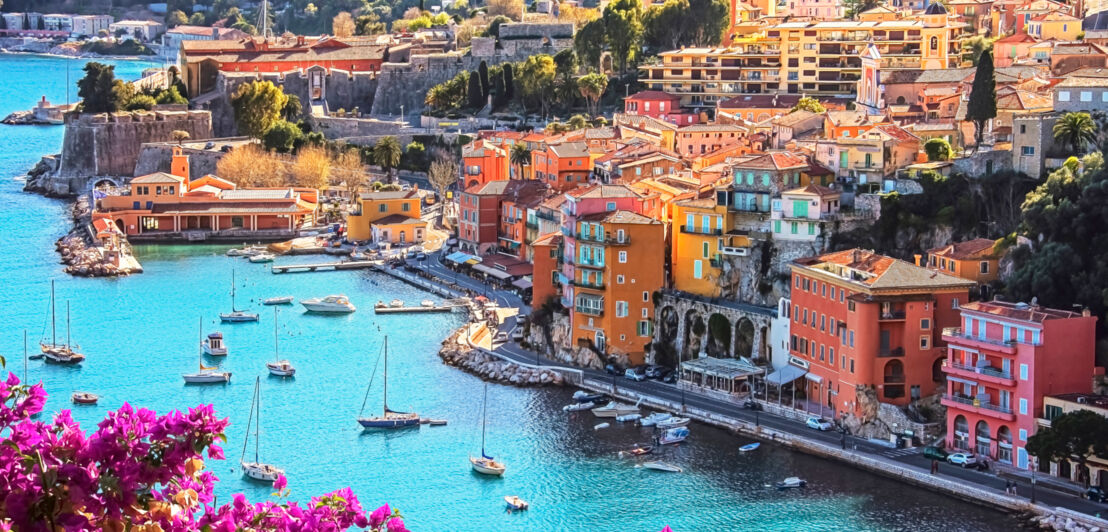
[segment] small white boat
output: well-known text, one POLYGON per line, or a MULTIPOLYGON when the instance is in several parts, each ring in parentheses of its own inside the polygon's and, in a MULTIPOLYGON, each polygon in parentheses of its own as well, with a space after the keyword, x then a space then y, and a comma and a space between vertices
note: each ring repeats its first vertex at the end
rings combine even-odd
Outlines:
POLYGON ((679 473, 683 472, 683 469, 675 465, 660 461, 649 461, 642 464, 643 468, 667 472, 672 472, 679 473))
POLYGON ((202 343, 202 348, 205 354, 212 356, 226 356, 228 353, 228 346, 224 343, 222 333, 218 332, 213 332, 208 335, 206 339, 202 343))
POLYGON ((254 392, 252 399, 251 412, 254 426, 255 454, 254 461, 250 462, 245 461, 245 456, 249 439, 250 426, 247 425, 248 437, 244 444, 240 462, 244 476, 256 480, 268 482, 275 482, 279 476, 284 475, 284 470, 260 461, 260 412, 261 408, 260 401, 260 376, 256 380, 254 392))
POLYGON ((221 313, 220 318, 222 322, 243 322, 258 321, 259 317, 257 313, 252 313, 237 309, 235 305, 235 274, 233 269, 232 272, 232 285, 231 289, 232 309, 232 313, 221 313))
POLYGON ((740 447, 739 450, 741 452, 750 452, 755 450, 761 445, 758 441, 753 443, 747 444, 740 447))
POLYGON ((369 256, 364 252, 360 251, 355 248, 350 254, 351 260, 358 261, 364 261, 369 259, 369 256))
POLYGON ((487 382, 485 385, 482 412, 482 438, 481 453, 479 457, 475 458, 471 456, 469 459, 472 467, 476 472, 487 475, 500 476, 506 471, 506 465, 502 462, 497 461, 493 456, 489 456, 485 450, 486 425, 487 403, 487 382))
POLYGON ((672 414, 661 412, 655 412, 639 420, 640 425, 645 426, 655 426, 658 422, 666 421, 672 418, 672 414))
POLYGON ((97 404, 99 397, 95 394, 88 392, 75 392, 71 395, 71 399, 74 404, 87 405, 93 405, 97 404))
POLYGON ((250 256, 248 260, 252 263, 266 263, 271 262, 275 259, 275 255, 267 252, 262 252, 255 255, 250 256))
POLYGON ((517 496, 505 496, 504 499, 507 504, 511 509, 518 510, 525 510, 529 508, 529 503, 528 503, 517 496))
POLYGON ((594 426, 594 431, 597 430, 605 429, 610 427, 610 423, 604 422, 606 423, 601 423, 594 426))
POLYGON ((638 407, 633 405, 628 405, 612 401, 604 406, 592 409, 592 413, 597 417, 606 418, 614 418, 619 416, 638 412, 638 407))
POLYGON ((280 296, 266 299, 263 301, 263 305, 271 306, 274 305, 280 305, 291 304, 295 298, 292 296, 280 296))
POLYGON ((670 418, 656 423, 656 426, 660 429, 669 429, 687 426, 690 421, 690 418, 684 417, 672 417, 670 418))
POLYGON ((626 422, 639 420, 642 417, 641 414, 635 413, 630 414, 620 415, 616 417, 616 420, 620 422, 626 422))
POLYGON ((806 481, 797 477, 788 477, 782 481, 775 483, 775 487, 779 490, 793 489, 806 487, 806 481))
POLYGON ((243 470, 243 474, 249 478, 267 482, 273 482, 277 480, 278 476, 284 474, 284 470, 268 464, 252 462, 241 462, 241 466, 243 470))
POLYGON ((356 307, 343 295, 332 295, 322 298, 313 298, 300 301, 304 308, 310 312, 325 313, 350 313, 356 311, 356 307))
POLYGON ((242 248, 233 248, 227 251, 225 255, 232 257, 248 257, 256 255, 265 251, 265 248, 254 246, 245 246, 242 248))
MULTIPOLYGON (((182 375, 186 384, 201 384, 224 383, 230 382, 231 372, 220 371, 218 367, 209 367, 204 365, 203 360, 203 348, 201 348, 199 359, 199 371, 196 373, 182 375)), ((200 324, 200 333, 202 337, 202 327, 203 321, 201 317, 200 324)), ((203 339, 200 344, 203 346, 203 339)))
POLYGON ((291 377, 295 375, 296 370, 288 360, 280 359, 279 354, 278 311, 278 307, 274 307, 274 325, 275 343, 274 341, 275 360, 266 363, 267 369, 271 375, 283 377, 291 377))
POLYGON ((425 300, 421 301, 421 306, 424 307, 434 307, 435 305, 434 301, 430 300, 425 300))
POLYGON ((403 307, 404 303, 403 301, 398 299, 393 299, 389 304, 389 306, 396 308, 403 307))
POLYGON ((563 411, 568 412, 573 412, 585 410, 595 407, 595 403, 591 402, 586 402, 582 403, 577 403, 563 406, 563 411))
POLYGON ((670 429, 663 433, 658 439, 658 443, 662 445, 673 444, 683 441, 689 436, 689 430, 685 427, 678 427, 676 428, 670 429))

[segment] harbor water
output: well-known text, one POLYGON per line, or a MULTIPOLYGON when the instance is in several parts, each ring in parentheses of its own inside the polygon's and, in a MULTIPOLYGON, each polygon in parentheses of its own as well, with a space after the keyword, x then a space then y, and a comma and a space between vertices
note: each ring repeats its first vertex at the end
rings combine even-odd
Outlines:
MULTIPOLYGON (((87 429, 125 402, 161 412, 209 403, 230 420, 225 461, 208 462, 219 478, 220 502, 241 491, 254 501, 269 497, 272 488, 242 479, 238 466, 255 377, 261 375, 261 459, 285 469, 294 500, 350 485, 368 508, 386 502, 402 510, 411 529, 443 531, 525 530, 656 531, 668 524, 675 530, 825 530, 1000 531, 1017 525, 1010 516, 768 444, 749 454, 737 450, 749 440, 694 423, 689 441, 666 449, 660 457, 685 469, 679 475, 643 469, 616 454, 650 438, 646 430, 612 421, 612 427, 594 432, 595 418, 588 412, 566 415, 560 408, 571 401, 569 389, 522 389, 496 385, 488 387, 488 452, 507 463, 507 474, 495 480, 471 473, 468 457, 480 454, 482 381, 441 363, 436 354, 442 340, 462 323, 462 315, 437 313, 374 315, 373 303, 401 299, 409 304, 440 299, 368 270, 272 275, 267 266, 225 256, 226 245, 136 246, 145 273, 120 279, 71 278, 63 274, 52 243, 68 229, 65 202, 22 193, 18 178, 43 155, 60 149, 62 126, 0 126, 0 226, 5 231, 0 250, 0 350, 12 372, 23 373, 22 332, 27 329, 32 346, 51 331, 48 315, 50 279, 57 280, 59 337, 66 334, 65 306, 72 308, 71 336, 89 358, 81 367, 47 366, 31 360, 28 380, 44 383, 50 395, 47 412, 73 408, 74 417, 87 429), (305 314, 299 305, 281 307, 279 318, 280 354, 298 368, 295 379, 267 377, 264 364, 274 356, 274 308, 260 305, 262 298, 290 295, 299 299, 346 294, 360 310, 340 317, 305 314), (448 420, 448 425, 382 433, 363 432, 356 422, 359 412, 380 413, 382 403, 381 343, 388 334, 390 407, 448 420), (200 321, 204 332, 222 331, 232 352, 218 364, 234 374, 228 386, 185 386, 180 376, 199 365, 200 321), (259 323, 219 324, 217 313, 230 311, 231 270, 236 271, 238 307, 261 313, 259 323), (807 489, 780 493, 771 484, 794 474, 809 480, 807 489), (102 397, 97 406, 71 406, 68 396, 76 390, 95 392, 102 397), (531 503, 531 511, 509 514, 504 511, 504 495, 518 495, 531 503)), ((40 96, 65 102, 64 65, 72 64, 71 80, 78 78, 80 61, 52 57, 4 54, 0 64, 0 114, 30 108, 40 96)), ((120 62, 116 74, 132 79, 148 64, 120 62)), ((253 460, 254 443, 247 443, 247 458, 253 460)), ((311 256, 277 260, 319 261, 311 256)))

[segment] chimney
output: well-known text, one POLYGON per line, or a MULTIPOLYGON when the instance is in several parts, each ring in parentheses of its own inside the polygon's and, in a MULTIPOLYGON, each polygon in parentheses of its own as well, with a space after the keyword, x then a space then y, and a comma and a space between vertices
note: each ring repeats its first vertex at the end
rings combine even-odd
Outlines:
POLYGON ((1082 311, 1081 313, 1082 317, 1090 317, 1091 313, 1088 307, 1083 307, 1082 311))
POLYGON ((190 179, 189 178, 189 157, 183 153, 182 147, 174 146, 172 154, 171 173, 172 175, 184 178, 184 188, 187 189, 190 179))
POLYGON ((211 34, 212 40, 219 40, 219 28, 217 28, 213 27, 212 29, 211 27, 211 34))
POLYGON ((302 35, 297 35, 296 42, 298 46, 303 46, 305 43, 305 37, 302 35))
POLYGON ((852 253, 852 262, 856 264, 861 262, 861 250, 857 248, 855 248, 852 253))

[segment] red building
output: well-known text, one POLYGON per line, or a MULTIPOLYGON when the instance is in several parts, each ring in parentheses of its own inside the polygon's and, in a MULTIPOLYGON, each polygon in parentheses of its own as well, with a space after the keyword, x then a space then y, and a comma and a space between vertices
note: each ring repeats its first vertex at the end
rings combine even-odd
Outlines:
POLYGON ((625 98, 625 114, 646 116, 680 125, 687 125, 699 123, 699 117, 697 113, 683 110, 680 103, 680 96, 670 94, 663 91, 649 90, 640 92, 625 98))
POLYGON ((537 308, 549 300, 558 300, 562 295, 562 284, 559 278, 560 271, 562 235, 558 233, 543 235, 532 243, 533 253, 532 306, 537 308))
POLYGON ((475 185, 479 185, 498 180, 506 180, 510 178, 509 167, 509 154, 506 148, 498 146, 494 142, 483 139, 477 139, 463 147, 462 153, 463 159, 463 189, 467 189, 475 185))
POLYGON ((1025 447, 1028 437, 1036 431, 1036 419, 1043 408, 1043 397, 1048 395, 1091 392, 1095 360, 1095 318, 1086 310, 1080 313, 1019 303, 994 301, 969 303, 962 306, 960 320, 957 325, 943 330, 942 338, 948 345, 948 354, 943 367, 948 387, 941 403, 947 408, 947 447, 970 450, 998 461, 1028 469, 1029 461, 1025 447))
POLYGON ((790 353, 795 365, 808 368, 806 387, 809 407, 842 416, 859 413, 857 391, 861 387, 874 389, 879 401, 900 405, 940 391, 943 380, 942 365, 946 350, 940 346, 940 329, 958 325, 958 306, 967 300, 973 282, 926 269, 904 261, 858 249, 852 249, 797 260, 792 265, 790 353))
POLYGON ((532 153, 532 159, 533 177, 546 183, 557 192, 562 192, 576 188, 581 185, 587 183, 592 170, 594 157, 590 153, 588 146, 585 142, 570 142, 562 144, 549 146, 543 151, 536 151, 532 153))
POLYGON ((463 248, 479 254, 483 254, 498 247, 502 201, 506 198, 512 199, 530 196, 546 189, 546 185, 536 180, 501 180, 471 187, 458 195, 459 225, 458 237, 463 248))

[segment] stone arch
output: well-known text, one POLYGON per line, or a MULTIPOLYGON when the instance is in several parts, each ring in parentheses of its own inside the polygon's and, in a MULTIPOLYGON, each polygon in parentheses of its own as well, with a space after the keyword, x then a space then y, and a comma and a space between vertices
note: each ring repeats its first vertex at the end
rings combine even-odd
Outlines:
POLYGON ((903 96, 898 96, 896 100, 896 104, 901 105, 905 104, 906 102, 905 97, 903 96))
POLYGON ((702 339, 707 327, 707 326, 697 309, 690 309, 685 314, 683 322, 684 322, 685 335, 684 342, 686 356, 682 358, 696 357, 701 350, 702 339))
POLYGON ((957 449, 969 449, 969 428, 967 418, 963 415, 960 414, 955 417, 953 426, 954 428, 954 433, 953 446, 957 449))
POLYGON ((733 352, 735 357, 750 357, 754 348, 755 332, 755 328, 753 322, 748 318, 744 316, 739 319, 735 325, 735 333, 733 337, 733 352))
POLYGON ((475 180, 470 180, 466 186, 466 190, 481 183, 478 180, 474 179, 475 180))
POLYGON ((706 339, 707 345, 705 350, 708 355, 720 357, 729 357, 733 356, 730 352, 731 341, 732 337, 731 322, 722 314, 715 312, 710 315, 707 324, 708 335, 706 339))
POLYGON ((679 321, 676 309, 671 305, 666 305, 659 311, 659 330, 658 339, 672 344, 677 339, 679 332, 679 321))
POLYGON ((982 456, 991 456, 991 435, 989 426, 987 421, 983 420, 979 420, 975 425, 974 430, 975 451, 982 456))
POLYGON ((90 188, 95 189, 104 186, 118 187, 119 183, 113 178, 109 177, 101 177, 95 179, 92 183, 90 188))
POLYGON ((933 361, 931 370, 932 376, 932 380, 938 383, 942 383, 945 379, 945 375, 942 369, 943 362, 947 359, 943 356, 937 358, 933 361))
POLYGON ((883 369, 883 398, 894 399, 904 397, 905 393, 905 374, 904 363, 897 359, 893 359, 886 363, 883 369))

